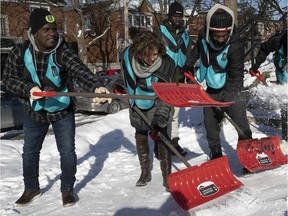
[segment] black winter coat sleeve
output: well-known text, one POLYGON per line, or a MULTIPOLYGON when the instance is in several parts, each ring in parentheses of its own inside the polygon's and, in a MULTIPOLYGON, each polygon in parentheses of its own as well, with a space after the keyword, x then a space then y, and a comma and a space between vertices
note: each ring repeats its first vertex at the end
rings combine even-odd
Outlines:
POLYGON ((231 44, 230 48, 227 55, 228 60, 227 71, 227 78, 225 86, 225 91, 228 93, 237 93, 243 90, 244 69, 244 55, 245 57, 244 43, 243 41, 240 37, 232 43, 231 44))
MULTIPOLYGON (((285 32, 277 34, 276 34, 270 37, 266 42, 262 43, 258 52, 255 59, 255 63, 253 66, 253 70, 258 70, 260 66, 266 59, 270 52, 274 52, 280 49, 282 38, 285 32)), ((286 35, 287 37, 287 32, 286 35)))
POLYGON ((187 53, 186 66, 193 69, 194 65, 200 57, 200 50, 201 40, 202 36, 200 36, 204 33, 203 32, 199 32, 198 35, 198 40, 194 46, 192 50, 191 48, 187 53))

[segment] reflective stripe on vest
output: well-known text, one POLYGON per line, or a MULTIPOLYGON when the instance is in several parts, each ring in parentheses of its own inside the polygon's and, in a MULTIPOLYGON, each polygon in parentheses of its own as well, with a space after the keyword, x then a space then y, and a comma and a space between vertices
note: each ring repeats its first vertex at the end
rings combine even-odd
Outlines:
MULTIPOLYGON (((156 95, 152 87, 152 82, 158 82, 158 77, 152 76, 150 76, 145 79, 146 81, 147 88, 152 91, 147 91, 143 90, 137 86, 136 85, 136 78, 132 68, 131 65, 129 58, 129 51, 130 47, 128 47, 125 52, 124 55, 124 59, 125 65, 130 76, 130 77, 134 82, 136 87, 135 88, 135 89, 130 86, 128 81, 127 83, 126 81, 128 94, 133 95, 139 95, 154 96, 156 95)), ((154 102, 155 101, 151 100, 130 99, 129 98, 129 102, 131 106, 134 102, 140 109, 142 109, 146 110, 152 108, 154 104, 154 102)))
MULTIPOLYGON (((223 87, 225 85, 227 73, 226 72, 226 67, 228 62, 227 57, 227 55, 230 45, 229 45, 216 57, 217 61, 220 71, 215 72, 212 66, 205 67, 200 57, 200 68, 196 71, 196 76, 200 83, 201 82, 205 79, 208 86, 215 89, 219 89, 223 87)), ((205 39, 202 39, 202 43, 205 53, 206 57, 207 55, 208 49, 207 44, 205 39)))
POLYGON ((164 25, 160 25, 160 29, 164 37, 166 38, 171 42, 168 44, 166 44, 166 53, 172 58, 175 63, 175 67, 180 66, 178 67, 182 67, 185 65, 186 59, 186 55, 187 49, 189 42, 190 38, 188 32, 186 31, 183 32, 181 36, 181 40, 183 41, 181 46, 177 48, 177 43, 173 37, 164 25))
MULTIPOLYGON (((32 106, 32 108, 36 111, 43 109, 49 112, 54 112, 62 110, 66 108, 67 108, 70 103, 70 97, 64 96, 61 96, 57 97, 49 97, 45 100, 33 101, 32 106)), ((52 54, 50 54, 48 62, 48 68, 47 66, 46 76, 55 86, 59 87, 61 86, 61 82, 60 71, 59 67, 54 63, 52 54)), ((42 87, 41 83, 37 74, 34 63, 33 62, 33 58, 31 53, 29 49, 26 49, 24 56, 24 63, 30 74, 32 78, 32 81, 38 85, 38 86, 42 87)), ((60 91, 64 92, 68 92, 68 88, 66 87, 60 91)))

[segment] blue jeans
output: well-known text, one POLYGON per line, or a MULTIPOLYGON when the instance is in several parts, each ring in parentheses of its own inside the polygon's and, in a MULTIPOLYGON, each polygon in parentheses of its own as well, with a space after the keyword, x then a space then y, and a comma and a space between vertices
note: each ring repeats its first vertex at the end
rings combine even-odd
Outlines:
MULTIPOLYGON (((24 120, 24 142, 22 158, 23 158, 23 174, 24 178, 25 190, 35 190, 40 188, 38 179, 39 175, 39 160, 43 142, 47 133, 50 123, 45 123, 36 121, 27 115, 25 115, 24 120)), ((60 154, 61 178, 60 176, 61 184, 61 191, 73 190, 75 179, 77 160, 75 149, 75 120, 74 113, 71 113, 66 116, 60 120, 51 123, 55 136, 58 151, 60 154)), ((48 145, 51 143, 47 143, 48 145)))

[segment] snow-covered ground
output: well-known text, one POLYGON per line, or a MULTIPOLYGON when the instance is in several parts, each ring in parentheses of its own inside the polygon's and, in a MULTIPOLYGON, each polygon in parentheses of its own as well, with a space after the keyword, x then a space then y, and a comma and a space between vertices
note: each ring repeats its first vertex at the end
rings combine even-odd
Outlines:
MULTIPOLYGON (((186 216, 190 215, 209 216, 253 216, 257 215, 268 216, 280 216, 287 215, 287 165, 257 173, 246 177, 242 177, 242 167, 236 155, 237 133, 228 121, 224 121, 221 134, 223 151, 229 158, 229 165, 233 175, 245 185, 211 201, 189 210, 185 211, 177 204, 170 193, 166 192, 162 184, 162 179, 159 162, 151 155, 153 161, 152 180, 146 187, 134 187, 140 173, 139 163, 135 147, 134 136, 134 129, 130 126, 128 113, 127 109, 115 114, 104 116, 94 122, 89 121, 76 128, 76 150, 78 158, 75 188, 75 194, 78 200, 76 205, 68 208, 63 208, 60 191, 60 181, 59 156, 53 134, 46 136, 41 154, 39 181, 44 194, 26 207, 16 207, 14 203, 23 192, 23 181, 21 165, 22 161, 21 156, 23 139, 15 140, 1 139, 0 163, 1 171, 0 191, 1 207, 0 216, 12 215, 35 216, 70 216, 74 215, 89 216, 144 216, 148 215, 155 216, 186 216)), ((186 158, 192 166, 198 165, 206 162, 209 151, 206 139, 206 134, 203 124, 202 108, 183 108, 180 112, 179 124, 180 140, 180 145, 189 152, 186 158)), ((252 90, 265 102, 273 103, 288 102, 287 92, 287 86, 279 86, 271 83, 268 88, 260 84, 252 90)), ((252 122, 253 138, 260 138, 270 136, 281 136, 281 129, 262 124, 258 125, 252 122)), ((173 156, 173 172, 186 169, 185 165, 177 158, 173 156)), ((288 152, 287 142, 281 142, 281 148, 286 156, 288 152)), ((247 75, 245 79, 246 84, 255 80, 247 75)), ((151 150, 154 144, 150 139, 151 150)), ((249 111, 247 115, 255 115, 249 111)))

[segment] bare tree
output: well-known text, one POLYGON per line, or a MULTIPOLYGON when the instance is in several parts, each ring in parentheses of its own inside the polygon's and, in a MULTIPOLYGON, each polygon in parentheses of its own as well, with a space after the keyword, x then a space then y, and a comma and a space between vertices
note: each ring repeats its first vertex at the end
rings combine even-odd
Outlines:
POLYGON ((224 0, 224 5, 231 9, 233 11, 235 20, 235 21, 236 26, 238 22, 238 18, 237 5, 237 0, 224 0))
MULTIPOLYGON (((67 22, 67 17, 65 17, 65 13, 63 13, 63 9, 60 7, 58 7, 58 11, 59 15, 62 19, 62 20, 66 25, 72 35, 77 42, 78 48, 78 54, 85 64, 87 61, 87 54, 89 47, 95 44, 97 40, 105 36, 110 29, 111 25, 109 17, 106 13, 103 17, 105 17, 105 21, 101 20, 102 24, 106 25, 106 27, 96 32, 87 31, 87 27, 93 30, 93 26, 86 26, 92 18, 94 14, 95 17, 94 10, 96 5, 101 4, 97 0, 93 1, 93 0, 88 1, 74 0, 65 0, 71 9, 70 11, 73 15, 75 22, 71 23, 67 22), (91 40, 87 42, 86 38, 88 37, 88 33, 91 40)), ((100 7, 106 9, 112 5, 115 2, 111 0, 103 3, 105 6, 101 5, 100 7)), ((50 0, 45 0, 49 5, 58 6, 56 2, 56 4, 50 0)))

